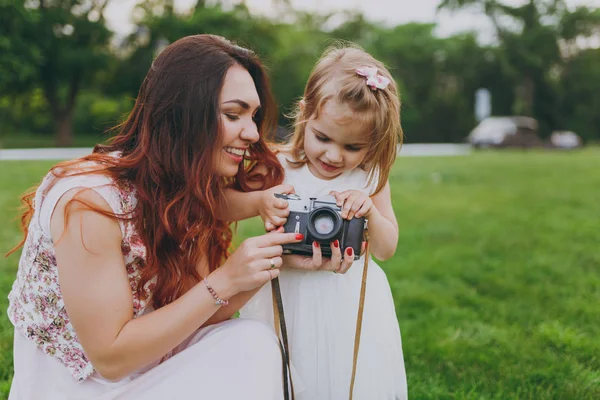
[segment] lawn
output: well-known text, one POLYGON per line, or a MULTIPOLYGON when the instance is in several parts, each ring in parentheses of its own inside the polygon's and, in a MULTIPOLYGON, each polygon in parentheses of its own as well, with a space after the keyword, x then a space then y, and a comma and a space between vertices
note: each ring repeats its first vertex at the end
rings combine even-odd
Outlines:
MULTIPOLYGON (((46 134, 18 133, 5 134, 0 131, 0 149, 29 148, 42 148, 55 147, 56 143, 55 136, 46 134)), ((75 134, 73 138, 73 142, 71 147, 87 147, 91 148, 98 143, 105 141, 108 136, 99 132, 94 133, 80 134, 75 134)))
MULTIPOLYGON (((600 242, 600 149, 590 149, 579 152, 483 152, 464 157, 432 158, 399 158, 391 176, 394 206, 401 230, 396 256, 382 264, 390 280, 402 331, 410 399, 596 399, 600 398, 600 242)), ((0 162, 0 241, 2 250, 7 250, 20 238, 14 217, 18 194, 41 179, 51 162, 0 162)), ((7 396, 12 368, 12 328, 3 311, 0 318, 0 397, 7 396)), ((6 309, 6 295, 14 277, 18 257, 14 255, 7 259, 0 259, 0 308, 6 309)), ((238 231, 242 237, 261 232, 257 220, 242 223, 238 231)))

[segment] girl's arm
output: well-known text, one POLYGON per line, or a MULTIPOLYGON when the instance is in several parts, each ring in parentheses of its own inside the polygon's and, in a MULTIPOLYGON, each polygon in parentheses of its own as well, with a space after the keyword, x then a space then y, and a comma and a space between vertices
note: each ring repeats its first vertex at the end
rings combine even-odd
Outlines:
POLYGON ((239 221, 257 216, 259 215, 259 207, 263 193, 263 191, 243 192, 230 188, 224 189, 224 198, 222 203, 217 212, 219 219, 230 221, 239 221))
POLYGON ((286 200, 275 197, 275 193, 284 194, 294 193, 294 187, 288 184, 282 184, 266 190, 249 192, 243 192, 229 188, 224 190, 224 198, 217 214, 220 219, 230 221, 238 221, 257 216, 261 217, 265 225, 265 230, 270 231, 284 224, 289 213, 288 204, 286 200))
POLYGON ((368 216, 368 230, 370 251, 374 257, 382 261, 391 258, 395 253, 397 246, 399 232, 398 225, 392 205, 389 181, 381 192, 371 197, 373 204, 370 214, 368 216))
POLYGON ((336 197, 337 205, 341 207, 341 217, 345 219, 351 219, 354 217, 364 217, 368 218, 368 223, 370 246, 370 251, 378 260, 385 260, 393 256, 397 247, 398 233, 398 227, 391 201, 391 193, 388 181, 384 188, 377 194, 370 197, 362 191, 358 190, 347 190, 342 192, 333 191, 329 193, 336 197))

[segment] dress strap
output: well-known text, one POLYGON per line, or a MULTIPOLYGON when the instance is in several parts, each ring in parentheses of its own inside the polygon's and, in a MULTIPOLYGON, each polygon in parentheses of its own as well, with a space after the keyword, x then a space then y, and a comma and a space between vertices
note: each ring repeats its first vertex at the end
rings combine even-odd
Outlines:
POLYGON ((36 209, 39 210, 38 219, 39 225, 43 234, 50 238, 51 234, 50 225, 52 215, 56 206, 63 195, 70 190, 76 188, 88 188, 93 190, 101 196, 108 204, 114 213, 122 214, 118 193, 112 179, 102 174, 86 174, 60 178, 55 178, 55 181, 45 182, 40 187, 36 196, 36 209), (48 189, 51 184, 52 186, 48 189))

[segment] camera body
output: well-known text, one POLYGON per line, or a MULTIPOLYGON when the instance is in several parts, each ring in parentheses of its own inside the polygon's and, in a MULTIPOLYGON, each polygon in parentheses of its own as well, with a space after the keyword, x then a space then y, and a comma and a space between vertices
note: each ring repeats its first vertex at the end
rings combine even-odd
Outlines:
POLYGON ((304 234, 304 241, 299 243, 283 244, 284 254, 298 254, 312 256, 312 243, 315 241, 319 243, 323 256, 330 257, 332 253, 330 244, 337 239, 342 252, 348 247, 352 247, 355 260, 359 259, 367 220, 363 217, 349 220, 341 218, 341 208, 337 206, 335 197, 330 195, 321 197, 304 199, 295 194, 276 194, 275 196, 288 201, 290 213, 284 226, 284 231, 304 234))

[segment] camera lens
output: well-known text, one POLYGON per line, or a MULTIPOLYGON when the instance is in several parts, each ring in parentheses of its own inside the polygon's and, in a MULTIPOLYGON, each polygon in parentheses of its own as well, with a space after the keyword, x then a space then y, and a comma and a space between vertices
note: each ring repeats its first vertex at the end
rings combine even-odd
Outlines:
POLYGON ((338 213, 333 209, 329 207, 322 207, 312 211, 309 216, 307 229, 312 238, 319 241, 326 242, 336 239, 342 227, 342 221, 338 213))
POLYGON ((326 235, 331 233, 335 226, 334 220, 328 215, 320 215, 315 218, 314 223, 315 229, 319 234, 326 235))

